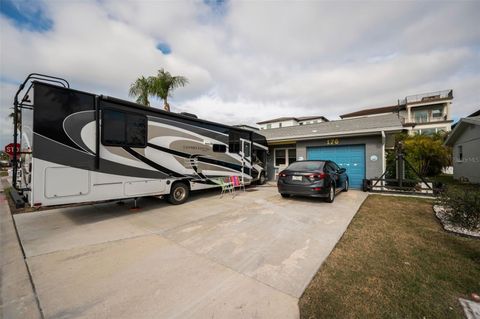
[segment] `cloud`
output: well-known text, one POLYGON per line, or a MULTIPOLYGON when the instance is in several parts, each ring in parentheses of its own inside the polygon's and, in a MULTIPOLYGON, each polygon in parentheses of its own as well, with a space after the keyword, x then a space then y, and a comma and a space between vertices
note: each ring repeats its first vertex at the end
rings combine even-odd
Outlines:
MULTIPOLYGON (((19 18, 3 11, 0 16, 2 116, 6 114, 13 98, 10 82, 20 82, 29 72, 39 72, 68 78, 74 88, 128 99, 128 87, 139 75, 152 76, 161 67, 173 74, 187 76, 189 85, 175 91, 171 102, 174 111, 189 111, 207 119, 232 124, 241 123, 250 124, 270 118, 291 115, 324 115, 330 118, 366 107, 390 105, 407 95, 450 88, 454 89, 453 115, 461 117, 480 107, 480 30, 477 25, 480 18, 480 2, 248 2, 232 1, 176 2, 94 0, 90 1, 22 2, 22 7, 33 2, 27 18, 40 11, 44 20, 51 21, 50 27, 41 31, 19 25, 19 18), (157 47, 162 44, 171 52, 165 55, 157 47)), ((152 99, 152 105, 161 106, 161 101, 152 99)), ((4 126, 9 123, 3 119, 2 132, 5 140, 4 126)))

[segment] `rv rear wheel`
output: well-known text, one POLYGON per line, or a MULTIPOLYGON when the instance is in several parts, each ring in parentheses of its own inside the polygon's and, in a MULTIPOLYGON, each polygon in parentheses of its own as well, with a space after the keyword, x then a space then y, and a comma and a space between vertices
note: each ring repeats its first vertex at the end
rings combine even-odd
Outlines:
POLYGON ((182 182, 177 182, 172 185, 170 193, 167 199, 172 204, 177 205, 182 204, 187 201, 187 200, 189 196, 189 189, 188 185, 182 182))

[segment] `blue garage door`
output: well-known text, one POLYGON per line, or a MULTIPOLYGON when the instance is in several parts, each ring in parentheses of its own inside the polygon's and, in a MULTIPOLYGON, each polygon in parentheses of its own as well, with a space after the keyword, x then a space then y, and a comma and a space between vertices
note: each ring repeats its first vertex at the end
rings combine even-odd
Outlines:
POLYGON ((355 188, 362 188, 362 181, 365 177, 365 145, 353 145, 351 146, 339 146, 315 147, 307 148, 307 159, 312 160, 331 160, 338 164, 341 167, 346 168, 350 183, 350 187, 355 188))

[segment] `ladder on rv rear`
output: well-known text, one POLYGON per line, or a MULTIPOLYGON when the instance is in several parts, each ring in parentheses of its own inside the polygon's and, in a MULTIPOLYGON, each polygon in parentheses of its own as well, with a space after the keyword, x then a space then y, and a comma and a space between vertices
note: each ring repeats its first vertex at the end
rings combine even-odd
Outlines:
MULTIPOLYGON (((35 81, 46 82, 62 86, 66 88, 70 88, 70 85, 68 81, 62 78, 38 73, 31 73, 26 78, 23 83, 21 83, 14 97, 13 110, 13 128, 14 132, 13 137, 13 142, 15 146, 18 144, 19 137, 18 136, 19 132, 22 133, 21 125, 22 111, 25 110, 33 111, 34 105, 30 97, 29 93, 32 88, 35 81), (18 99, 23 91, 24 93, 21 99, 18 99), (28 83, 30 84, 25 91, 25 89, 28 83)), ((31 178, 22 165, 21 161, 19 161, 18 155, 31 153, 31 151, 27 151, 17 150, 17 147, 14 147, 13 158, 12 160, 13 164, 12 185, 13 187, 10 193, 14 201, 17 208, 24 206, 24 201, 22 204, 21 200, 23 197, 23 191, 30 190, 27 188, 19 186, 19 177, 23 179, 25 184, 31 178)))

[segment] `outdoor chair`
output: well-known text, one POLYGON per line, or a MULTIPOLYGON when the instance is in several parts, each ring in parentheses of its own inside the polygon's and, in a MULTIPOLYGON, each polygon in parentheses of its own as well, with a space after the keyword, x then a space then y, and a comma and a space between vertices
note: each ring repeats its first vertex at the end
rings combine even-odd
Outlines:
POLYGON ((230 181, 233 185, 234 188, 237 187, 240 189, 244 188, 243 189, 245 192, 245 184, 243 180, 243 178, 241 178, 238 176, 230 176, 230 181))
POLYGON ((221 187, 221 193, 220 198, 222 198, 224 194, 229 193, 234 197, 235 195, 235 187, 232 181, 231 181, 230 177, 222 177, 218 178, 212 178, 211 180, 215 183, 221 187))

